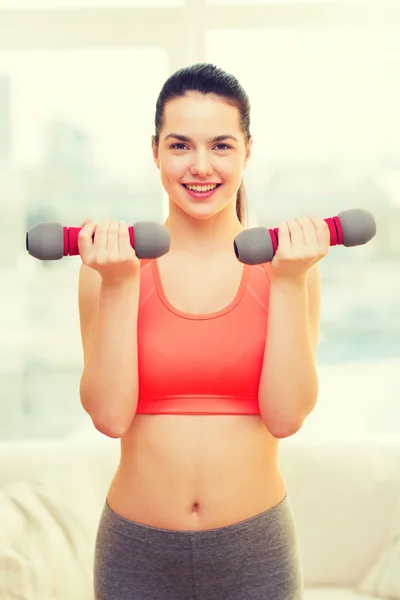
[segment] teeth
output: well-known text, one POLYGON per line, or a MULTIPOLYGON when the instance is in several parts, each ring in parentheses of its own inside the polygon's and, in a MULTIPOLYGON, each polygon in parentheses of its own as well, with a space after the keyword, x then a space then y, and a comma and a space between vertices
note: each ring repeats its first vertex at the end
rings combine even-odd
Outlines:
POLYGON ((193 191, 200 192, 206 192, 214 189, 218 186, 216 184, 214 185, 203 186, 197 185, 198 186, 189 185, 185 186, 189 189, 193 191))

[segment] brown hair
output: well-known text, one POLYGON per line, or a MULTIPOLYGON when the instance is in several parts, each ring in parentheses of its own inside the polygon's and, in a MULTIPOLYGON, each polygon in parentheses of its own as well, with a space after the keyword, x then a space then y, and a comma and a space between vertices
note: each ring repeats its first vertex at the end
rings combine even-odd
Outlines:
MULTIPOLYGON (((210 63, 197 63, 178 70, 167 79, 161 90, 156 103, 155 124, 155 133, 154 140, 157 147, 159 143, 159 134, 162 124, 165 103, 170 99, 184 96, 187 91, 197 91, 203 94, 214 94, 225 99, 231 104, 237 107, 240 113, 241 126, 245 137, 246 144, 250 141, 250 101, 245 91, 235 76, 210 63)), ((237 193, 236 208, 237 217, 243 226, 247 226, 247 199, 243 179, 237 193)))

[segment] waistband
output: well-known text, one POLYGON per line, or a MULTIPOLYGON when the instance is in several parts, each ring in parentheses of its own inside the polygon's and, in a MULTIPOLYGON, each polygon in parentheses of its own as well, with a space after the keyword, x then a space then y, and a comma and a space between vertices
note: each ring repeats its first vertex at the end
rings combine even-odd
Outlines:
POLYGON ((126 518, 116 513, 109 505, 106 498, 102 517, 115 533, 134 538, 139 541, 154 543, 166 543, 170 542, 189 547, 194 537, 198 541, 213 539, 228 541, 233 538, 257 531, 261 535, 271 535, 276 528, 280 528, 292 522, 293 514, 287 491, 282 500, 272 507, 258 514, 233 524, 216 528, 201 530, 180 530, 160 528, 142 524, 126 518))

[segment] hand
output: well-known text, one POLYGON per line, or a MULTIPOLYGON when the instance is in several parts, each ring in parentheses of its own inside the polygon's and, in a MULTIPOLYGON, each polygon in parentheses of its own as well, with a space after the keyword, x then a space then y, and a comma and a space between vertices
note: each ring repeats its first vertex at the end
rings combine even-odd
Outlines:
POLYGON ((310 217, 300 217, 283 223, 279 226, 278 237, 278 247, 271 263, 271 268, 274 279, 297 280, 304 279, 309 269, 327 254, 330 246, 330 234, 328 225, 323 219, 310 217))
POLYGON ((85 219, 78 234, 78 247, 82 262, 100 273, 103 281, 115 283, 119 283, 137 277, 140 272, 140 262, 130 242, 128 226, 123 222, 103 220, 97 225, 91 222, 90 219, 85 219))

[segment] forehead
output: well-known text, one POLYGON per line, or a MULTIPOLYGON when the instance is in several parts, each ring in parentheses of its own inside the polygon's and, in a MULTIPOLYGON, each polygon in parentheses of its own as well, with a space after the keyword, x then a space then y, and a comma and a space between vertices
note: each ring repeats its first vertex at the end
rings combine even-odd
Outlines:
POLYGON ((210 94, 204 95, 194 92, 187 92, 185 96, 173 99, 167 102, 164 108, 163 129, 165 133, 172 131, 194 136, 195 134, 216 135, 221 132, 226 133, 235 133, 239 135, 241 131, 240 117, 240 113, 237 107, 230 104, 224 99, 210 94))

